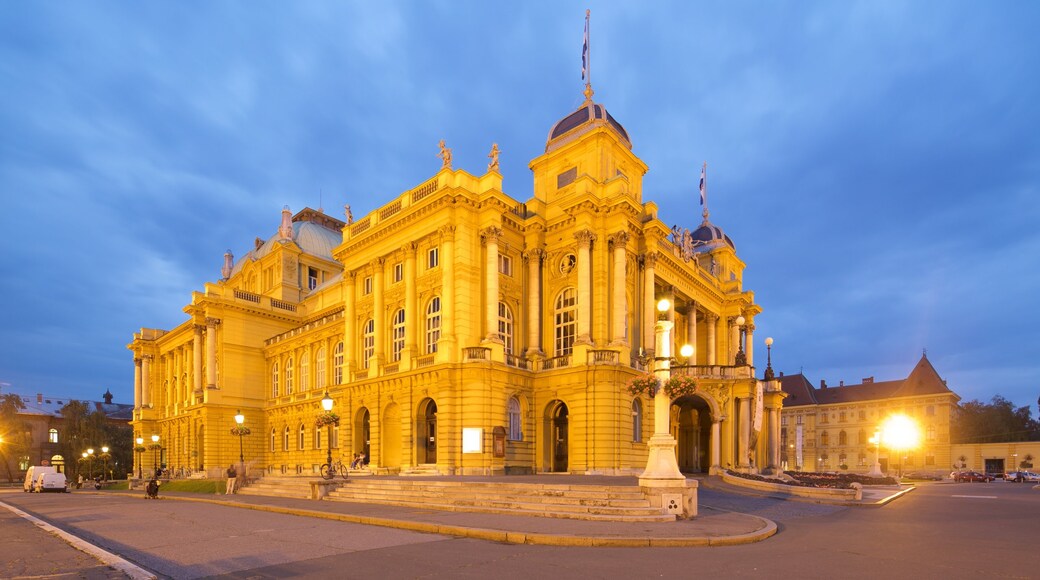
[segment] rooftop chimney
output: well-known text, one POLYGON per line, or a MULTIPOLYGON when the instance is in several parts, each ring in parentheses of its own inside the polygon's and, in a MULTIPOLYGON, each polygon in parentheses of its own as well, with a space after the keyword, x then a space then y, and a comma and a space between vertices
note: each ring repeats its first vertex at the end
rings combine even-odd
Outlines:
POLYGON ((839 387, 843 387, 844 386, 844 382, 845 381, 841 380, 839 382, 839 387))
POLYGON ((43 398, 42 394, 38 393, 37 396, 37 402, 38 404, 42 404, 43 402, 43 398))
POLYGON ((822 389, 826 389, 827 387, 826 381, 822 379, 821 378, 820 384, 820 388, 822 389))
POLYGON ((109 405, 112 404, 113 395, 112 395, 108 389, 106 389, 106 391, 104 395, 103 396, 104 402, 109 405))
POLYGON ((875 377, 871 376, 862 379, 862 383, 865 384, 870 384, 874 383, 874 378, 875 377))

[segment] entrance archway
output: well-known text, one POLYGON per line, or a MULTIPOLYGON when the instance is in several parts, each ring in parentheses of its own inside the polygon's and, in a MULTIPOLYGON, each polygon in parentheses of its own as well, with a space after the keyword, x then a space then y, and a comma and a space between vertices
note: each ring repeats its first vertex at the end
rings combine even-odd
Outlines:
POLYGON ((677 443, 676 452, 679 469, 685 473, 707 473, 710 467, 711 410, 706 401, 697 395, 688 395, 675 399, 670 408, 670 430, 677 443))
POLYGON ((545 422, 546 448, 545 464, 550 472, 567 472, 569 468, 569 411, 567 405, 561 401, 552 401, 546 408, 545 422))
POLYGON ((391 403, 385 408, 380 428, 381 453, 382 459, 381 464, 386 467, 401 467, 401 427, 400 408, 397 403, 391 403))
POLYGON ((371 430, 370 419, 370 413, 367 408, 363 407, 356 413, 354 423, 353 434, 354 438, 351 453, 363 453, 365 457, 364 464, 368 464, 371 458, 370 449, 371 430))
POLYGON ((420 402, 416 428, 418 448, 417 462, 421 464, 435 464, 437 460, 437 403, 432 399, 427 398, 420 402))

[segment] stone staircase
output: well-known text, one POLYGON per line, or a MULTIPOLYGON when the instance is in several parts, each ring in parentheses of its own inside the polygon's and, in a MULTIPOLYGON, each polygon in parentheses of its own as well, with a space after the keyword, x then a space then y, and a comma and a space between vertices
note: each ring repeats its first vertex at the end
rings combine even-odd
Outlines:
POLYGON ((660 508, 653 508, 638 487, 629 486, 479 482, 406 479, 398 478, 366 478, 362 480, 352 479, 330 491, 326 499, 334 501, 373 503, 431 509, 589 520, 666 522, 675 521, 675 516, 660 508))
POLYGON ((310 499, 312 495, 311 482, 322 478, 315 476, 279 476, 267 475, 260 479, 252 481, 247 485, 240 488, 237 493, 244 495, 252 495, 295 498, 300 499, 310 499))

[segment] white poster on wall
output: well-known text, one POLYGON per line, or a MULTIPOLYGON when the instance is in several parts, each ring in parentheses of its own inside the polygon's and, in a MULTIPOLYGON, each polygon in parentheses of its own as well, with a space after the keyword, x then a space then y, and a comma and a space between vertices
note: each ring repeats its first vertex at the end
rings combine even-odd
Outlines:
POLYGON ((463 428, 462 433, 462 453, 482 453, 483 435, 483 428, 463 428))

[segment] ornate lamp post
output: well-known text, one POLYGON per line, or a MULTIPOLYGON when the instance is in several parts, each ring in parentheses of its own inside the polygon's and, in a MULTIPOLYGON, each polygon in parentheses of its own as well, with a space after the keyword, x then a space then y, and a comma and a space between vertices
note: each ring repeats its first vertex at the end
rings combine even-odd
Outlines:
MULTIPOLYGON (((658 382, 658 387, 654 396, 654 433, 649 442, 648 457, 646 469, 640 476, 640 486, 663 487, 685 482, 685 478, 679 469, 675 455, 676 441, 669 431, 669 412, 670 400, 663 387, 670 377, 671 347, 671 331, 674 324, 660 315, 655 326, 655 340, 654 375, 658 382)), ((668 311, 672 305, 666 298, 657 303, 657 311, 662 314, 668 311)))
POLYGON ((101 450, 102 452, 99 458, 103 460, 103 472, 102 476, 104 481, 108 481, 108 460, 110 457, 109 450, 109 446, 102 446, 101 450))
POLYGON ((87 452, 88 464, 88 468, 89 478, 93 479, 92 464, 94 457, 94 448, 88 448, 86 454, 87 452))
MULTIPOLYGON (((331 414, 333 407, 334 401, 326 390, 322 399, 321 402, 322 407, 326 414, 331 414)), ((328 432, 328 450, 326 463, 331 466, 332 462, 332 456, 331 452, 332 448, 332 431, 333 423, 330 421, 327 426, 328 432)))
POLYGON ((741 315, 736 318, 734 322, 739 327, 738 347, 738 351, 735 357, 734 365, 739 366, 745 366, 748 364, 746 355, 744 351, 744 345, 746 334, 746 329, 745 325, 746 319, 741 315))
POLYGON ((159 443, 160 437, 158 434, 152 434, 151 438, 152 442, 153 456, 153 472, 157 477, 159 472, 158 467, 157 453, 161 446, 159 443))
POLYGON ((143 445, 144 441, 143 437, 137 437, 135 440, 136 445, 135 450, 137 452, 138 464, 138 479, 142 479, 142 462, 141 455, 145 449, 143 445))
POLYGON ((870 443, 875 445, 875 461, 873 467, 867 475, 873 477, 883 477, 884 475, 880 468, 880 462, 879 458, 880 452, 881 434, 880 430, 876 430, 873 436, 867 441, 870 443))
POLYGON ((239 409, 234 417, 236 427, 232 429, 232 433, 239 435, 240 445, 240 471, 243 473, 241 477, 245 478, 244 463, 243 442, 242 438, 244 435, 251 434, 249 428, 244 426, 244 422, 245 418, 239 409))

